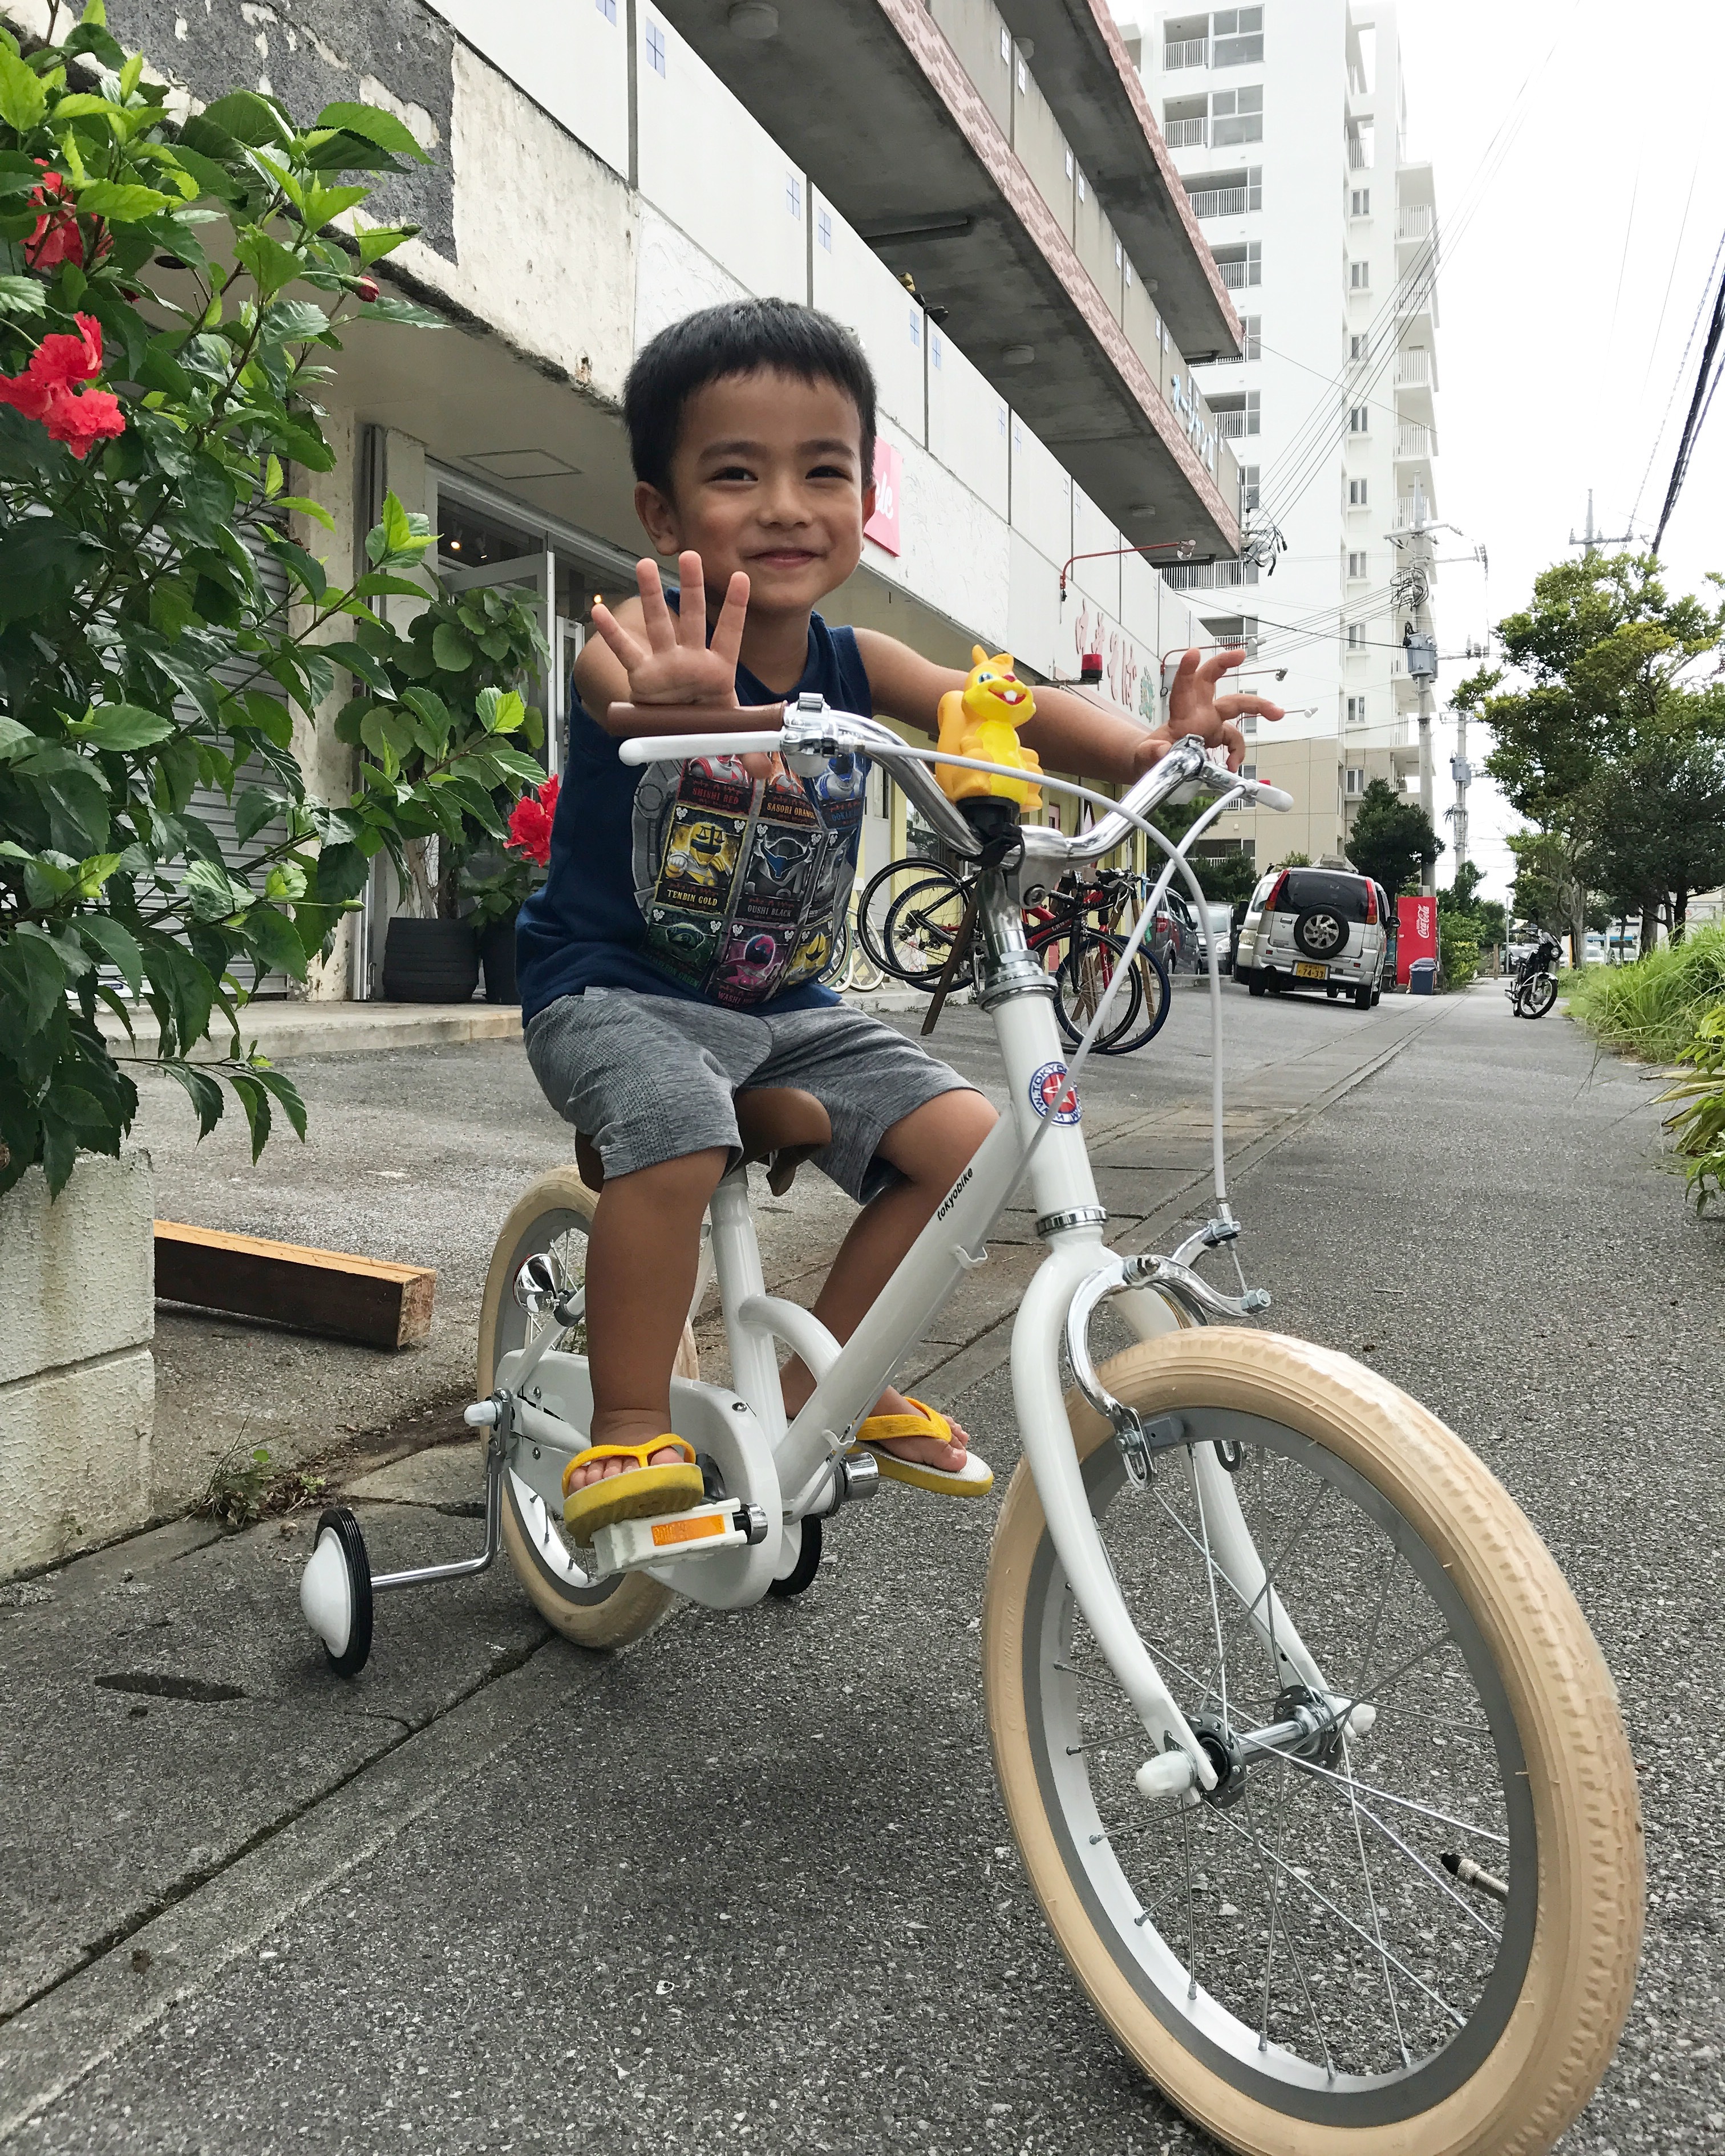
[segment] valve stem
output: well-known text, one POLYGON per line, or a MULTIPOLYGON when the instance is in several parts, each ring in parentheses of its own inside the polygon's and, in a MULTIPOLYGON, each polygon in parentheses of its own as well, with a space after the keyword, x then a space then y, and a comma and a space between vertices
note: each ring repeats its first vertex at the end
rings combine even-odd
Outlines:
POLYGON ((1440 1861, 1445 1869, 1461 1884, 1501 1902, 1507 1902, 1509 1897, 1508 1883, 1486 1871, 1470 1857, 1455 1852, 1441 1852, 1440 1861))

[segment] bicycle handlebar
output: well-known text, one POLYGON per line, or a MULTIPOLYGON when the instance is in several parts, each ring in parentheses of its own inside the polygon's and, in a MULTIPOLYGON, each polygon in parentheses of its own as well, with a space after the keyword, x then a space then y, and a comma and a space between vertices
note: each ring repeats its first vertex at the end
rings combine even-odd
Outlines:
MULTIPOLYGON (((711 706, 613 705, 608 716, 614 732, 620 718, 629 736, 619 742, 619 759, 627 765, 739 753, 745 749, 778 749, 794 759, 855 750, 893 766, 896 778, 941 837, 963 856, 975 855, 980 844, 974 831, 940 788, 929 765, 935 760, 960 767, 996 768, 976 760, 918 751, 872 717, 834 711, 811 696, 788 710, 783 704, 726 710, 724 731, 675 732, 675 727, 711 723, 721 715, 711 706)), ((1121 844, 1134 829, 1133 819, 1185 787, 1195 783, 1216 793, 1234 792, 1280 812, 1292 808, 1287 793, 1215 766, 1196 736, 1189 736, 1147 772, 1089 832, 1071 839, 1039 824, 1024 826, 1024 857, 1077 867, 1097 861, 1121 844)), ((1088 792, 1044 773, 1038 782, 1053 791, 1088 792)))

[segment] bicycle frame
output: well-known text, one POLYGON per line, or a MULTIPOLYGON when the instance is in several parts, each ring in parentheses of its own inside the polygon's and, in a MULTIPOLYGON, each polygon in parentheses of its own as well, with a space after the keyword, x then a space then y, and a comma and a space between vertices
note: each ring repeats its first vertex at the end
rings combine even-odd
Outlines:
MULTIPOLYGON (((1053 1010, 1054 984, 1028 942, 1012 871, 981 869, 976 1002, 994 1021, 1011 1106, 952 1187, 848 1342, 841 1345, 809 1311, 766 1292, 743 1171, 724 1178, 710 1206, 708 1246, 730 1348, 734 1390, 675 1379, 672 1394, 677 1429, 718 1458, 729 1496, 760 1507, 769 1525, 761 1544, 649 1566, 653 1574, 709 1607, 746 1607, 795 1563, 803 1518, 830 1513, 844 1496, 840 1468, 859 1424, 967 1275, 987 1262, 986 1238, 1025 1175, 1048 1253, 1024 1298, 1014 1327, 1010 1371, 1023 1447, 1060 1559, 1081 1613, 1156 1749, 1183 1755, 1155 1784, 1166 1794, 1214 1784, 1214 1772, 1137 1632, 1090 1511, 1060 1380, 1062 1332, 1080 1293, 1119 1295, 1124 1317, 1145 1338, 1183 1322, 1163 1295, 1127 1279, 1103 1242, 1106 1213, 1099 1201, 1053 1010), (817 1380, 813 1395, 787 1427, 777 1365, 780 1342, 801 1357, 817 1380)), ((1217 1566, 1245 1605, 1280 1676, 1328 1691, 1263 1569, 1229 1476, 1209 1447, 1184 1450, 1217 1566)), ((502 1359, 497 1381, 512 1405, 516 1443, 550 1456, 525 1480, 549 1496, 588 1406, 584 1358, 531 1347, 502 1359)), ((1133 789, 1122 811, 1079 840, 1060 841, 1069 861, 1101 857, 1139 819, 1133 812, 1206 775, 1196 743, 1184 743, 1133 789)), ((947 838, 975 855, 976 837, 916 762, 901 779, 947 838)), ((1189 1308, 1242 1316, 1260 1303, 1232 1302, 1206 1288, 1177 1260, 1189 1308)), ((711 752, 704 737, 627 743, 628 761, 711 752)), ((870 752, 915 754, 871 721, 832 714, 831 722, 867 730, 870 752)), ((1027 831, 1026 856, 1049 855, 1048 839, 1027 831)), ((1157 891, 1184 858, 1176 850, 1157 891)), ((695 1301, 706 1291, 705 1261, 695 1301)))

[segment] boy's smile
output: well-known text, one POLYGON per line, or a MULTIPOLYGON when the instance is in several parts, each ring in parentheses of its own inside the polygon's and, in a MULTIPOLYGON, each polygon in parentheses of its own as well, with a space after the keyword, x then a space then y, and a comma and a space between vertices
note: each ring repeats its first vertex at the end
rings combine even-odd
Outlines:
POLYGON ((748 575, 750 621, 800 617, 804 632, 809 612, 850 575, 861 557, 863 525, 873 506, 873 487, 861 470, 860 417, 852 399, 837 385, 762 371, 709 382, 688 399, 666 493, 644 481, 636 488, 636 509, 661 554, 691 548, 701 555, 711 604, 716 608, 734 572, 748 575))

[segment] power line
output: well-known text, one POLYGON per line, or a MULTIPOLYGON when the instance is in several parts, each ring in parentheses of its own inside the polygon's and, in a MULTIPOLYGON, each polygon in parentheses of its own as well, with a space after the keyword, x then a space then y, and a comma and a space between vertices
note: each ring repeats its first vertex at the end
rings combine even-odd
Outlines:
POLYGON ((1666 526, 1675 508, 1717 380, 1713 365, 1725 326, 1725 278, 1721 279, 1715 299, 1696 383, 1651 548, 1656 558, 1666 526))
POLYGON ((1636 521, 1640 502, 1674 405, 1696 336, 1707 308, 1707 298, 1725 251, 1725 235, 1722 235, 1708 271, 1678 365, 1660 426, 1654 438, 1640 483, 1628 521, 1632 526, 1636 521))

